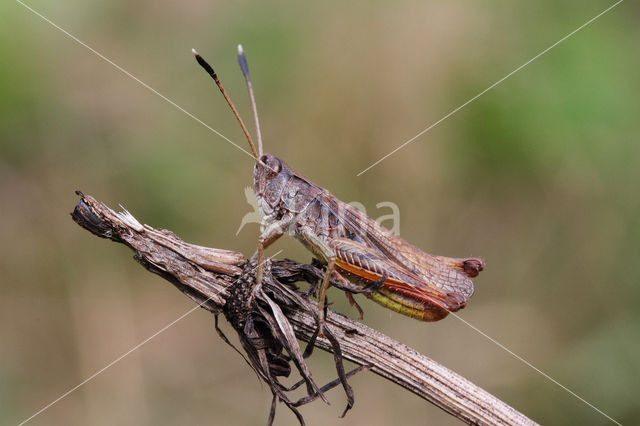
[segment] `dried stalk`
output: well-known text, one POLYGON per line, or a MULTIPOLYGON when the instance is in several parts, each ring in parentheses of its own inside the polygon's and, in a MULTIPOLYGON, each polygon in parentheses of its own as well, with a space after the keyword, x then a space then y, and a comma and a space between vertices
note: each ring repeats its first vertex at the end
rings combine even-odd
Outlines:
MULTIPOLYGON (((536 423, 505 403, 469 381, 409 347, 375 330, 329 309, 326 324, 339 344, 343 357, 360 365, 369 367, 371 371, 425 399, 468 424, 507 425, 535 425, 536 423)), ((247 261, 242 254, 233 251, 202 247, 186 243, 170 231, 143 225, 127 212, 117 213, 93 198, 77 192, 82 198, 72 214, 73 219, 80 225, 94 234, 129 246, 135 253, 134 258, 147 269, 163 277, 204 308, 214 313, 221 313, 227 303, 231 303, 232 290, 245 270, 247 261)), ((316 303, 301 296, 287 287, 274 282, 307 281, 314 284, 323 272, 312 265, 299 264, 288 260, 273 260, 270 269, 272 291, 279 292, 278 303, 289 304, 281 309, 288 319, 298 339, 307 342, 313 339, 316 328, 316 303)), ((314 343, 316 347, 333 353, 331 342, 325 338, 317 338, 314 343)))

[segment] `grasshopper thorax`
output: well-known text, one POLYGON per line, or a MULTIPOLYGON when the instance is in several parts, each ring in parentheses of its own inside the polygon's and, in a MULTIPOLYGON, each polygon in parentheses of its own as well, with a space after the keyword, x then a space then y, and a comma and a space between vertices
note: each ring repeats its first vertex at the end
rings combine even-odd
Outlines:
POLYGON ((280 219, 286 214, 299 214, 305 211, 319 194, 326 191, 311 182, 291 169, 284 161, 270 154, 266 153, 260 156, 254 167, 254 189, 263 217, 267 223, 280 219))

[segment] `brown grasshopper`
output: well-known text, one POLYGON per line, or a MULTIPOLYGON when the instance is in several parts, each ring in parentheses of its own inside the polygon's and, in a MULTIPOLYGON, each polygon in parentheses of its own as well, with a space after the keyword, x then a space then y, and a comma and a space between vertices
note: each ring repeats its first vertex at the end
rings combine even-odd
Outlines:
MULTIPOLYGON (((233 111, 249 142, 255 161, 253 176, 253 186, 263 218, 257 251, 258 265, 262 265, 265 249, 285 233, 297 239, 327 267, 318 295, 319 304, 318 321, 320 334, 323 326, 326 292, 330 283, 346 291, 351 304, 356 304, 350 293, 362 293, 381 305, 407 316, 424 321, 437 321, 464 307, 473 293, 473 284, 470 279, 484 269, 484 261, 479 258, 453 258, 427 254, 391 232, 357 209, 333 196, 329 191, 317 185, 291 169, 284 161, 273 155, 263 152, 257 111, 246 60, 241 46, 238 46, 238 60, 248 87, 256 129, 259 150, 257 152, 246 128, 210 65, 194 51, 198 63, 211 75, 233 111)), ((258 289, 262 281, 262 269, 258 268, 256 283, 258 289)))

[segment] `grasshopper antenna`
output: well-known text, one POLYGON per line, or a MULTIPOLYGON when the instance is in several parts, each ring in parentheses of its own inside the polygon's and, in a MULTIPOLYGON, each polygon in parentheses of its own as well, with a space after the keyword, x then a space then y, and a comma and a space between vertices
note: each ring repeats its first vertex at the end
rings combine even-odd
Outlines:
MULTIPOLYGON (((229 97, 226 92, 213 69, 198 53, 195 49, 191 49, 199 65, 212 77, 226 101, 230 107, 233 113, 240 125, 249 143, 251 150, 256 161, 258 160, 258 154, 247 129, 234 105, 229 97)), ((258 137, 260 141, 259 132, 258 137)), ((259 151, 262 153, 262 150, 259 151)))
POLYGON ((263 150, 262 140, 260 127, 257 109, 257 104, 256 104, 249 73, 248 65, 244 53, 242 45, 238 44, 238 61, 246 82, 249 93, 252 110, 253 112, 257 138, 259 155, 262 156, 263 150))

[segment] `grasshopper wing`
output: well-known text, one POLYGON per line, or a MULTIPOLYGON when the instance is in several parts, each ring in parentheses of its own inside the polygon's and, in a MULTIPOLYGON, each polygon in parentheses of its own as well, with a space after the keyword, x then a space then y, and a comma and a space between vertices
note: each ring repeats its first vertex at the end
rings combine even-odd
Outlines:
MULTIPOLYGON (((432 255, 424 252, 388 230, 352 206, 337 199, 329 194, 321 195, 321 200, 333 214, 337 215, 347 234, 355 241, 360 242, 371 250, 379 252, 379 256, 395 266, 395 268, 415 277, 423 286, 430 288, 433 292, 463 300, 458 309, 464 306, 473 293, 473 283, 469 277, 475 276, 482 270, 484 265, 482 260, 477 258, 459 259, 432 255)), ((415 286, 406 281, 404 285, 415 286)))

